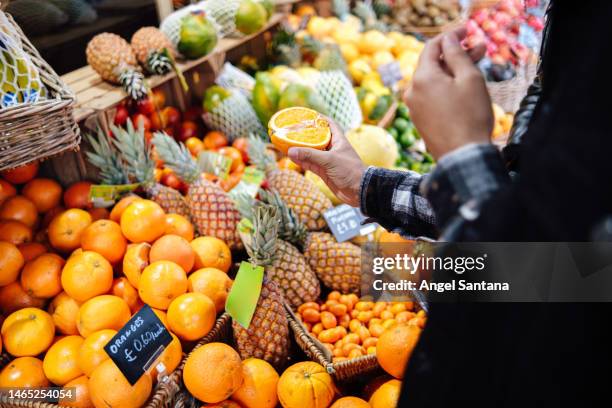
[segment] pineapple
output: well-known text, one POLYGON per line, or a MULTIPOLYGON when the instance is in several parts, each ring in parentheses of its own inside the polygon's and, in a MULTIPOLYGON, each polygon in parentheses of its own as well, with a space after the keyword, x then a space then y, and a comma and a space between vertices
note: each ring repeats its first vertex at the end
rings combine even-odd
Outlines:
MULTIPOLYGON (((296 308, 305 302, 314 301, 319 297, 320 291, 320 285, 316 275, 311 269, 303 255, 293 244, 279 238, 276 243, 276 256, 266 270, 267 277, 277 283, 280 288, 282 293, 292 306, 296 308)), ((252 222, 256 206, 262 204, 245 194, 236 197, 236 206, 242 216, 252 222)))
MULTIPOLYGON (((156 133, 153 138, 153 142, 160 157, 165 163, 170 168, 176 173, 178 177, 189 184, 189 188, 186 199, 190 210, 191 219, 200 235, 213 236, 225 241, 231 249, 242 249, 242 243, 237 232, 237 225, 240 220, 240 216, 228 194, 217 185, 204 177, 201 169, 185 146, 176 142, 169 136, 163 133, 156 133)), ((207 163, 201 163, 204 167, 207 163)))
POLYGON ((173 46, 165 34, 155 27, 143 27, 134 33, 131 39, 131 45, 136 55, 138 62, 150 72, 155 74, 162 75, 168 73, 172 68, 172 59, 175 55, 175 51, 173 46))
POLYGON ((317 276, 328 288, 346 293, 359 293, 361 277, 361 248, 349 242, 339 243, 331 234, 324 232, 308 232, 306 228, 299 220, 291 208, 284 202, 279 194, 275 191, 269 192, 261 191, 260 195, 265 202, 278 209, 281 219, 279 237, 303 249, 304 255, 310 266, 317 276))
POLYGON ((256 137, 249 138, 249 156, 254 164, 261 170, 265 171, 269 186, 279 192, 281 197, 287 204, 298 216, 301 222, 304 223, 309 230, 321 230, 327 225, 323 217, 323 213, 332 207, 332 203, 319 189, 313 182, 307 179, 301 174, 293 170, 285 169, 279 169, 276 165, 274 158, 269 155, 265 145, 264 141, 256 137))
POLYGON ((99 169, 99 180, 101 184, 112 185, 118 185, 125 184, 129 182, 128 174, 121 161, 117 153, 113 148, 108 138, 102 129, 98 127, 97 132, 97 137, 89 133, 85 133, 85 137, 92 149, 92 150, 85 153, 89 163, 99 169))
POLYGON ((113 143, 120 154, 125 167, 130 175, 133 181, 142 183, 145 193, 150 199, 156 202, 168 213, 175 213, 190 218, 190 212, 189 207, 185 198, 181 193, 174 189, 156 182, 154 172, 155 168, 155 164, 150 147, 145 143, 144 132, 144 128, 135 129, 131 121, 128 118, 127 129, 124 129, 112 126, 112 130, 114 137, 113 143))
POLYGON ((140 71, 134 51, 126 41, 118 35, 110 33, 101 33, 92 38, 88 44, 86 49, 87 63, 105 80, 115 84, 120 84, 128 95, 134 100, 138 100, 147 96, 147 87, 143 75, 140 71))
POLYGON ((273 208, 259 205, 255 210, 253 220, 253 235, 243 234, 244 244, 250 257, 250 262, 264 268, 264 278, 259 299, 248 330, 236 322, 232 322, 234 339, 241 357, 243 360, 250 357, 259 358, 267 361, 278 369, 282 368, 287 362, 289 347, 289 334, 288 323, 282 293, 278 285, 270 276, 275 256, 278 252, 277 234, 278 230, 278 216, 273 208))
POLYGON ((307 54, 315 56, 312 66, 320 71, 330 71, 339 70, 345 73, 347 72, 347 65, 338 46, 334 44, 325 44, 309 36, 305 36, 302 41, 302 47, 307 54))

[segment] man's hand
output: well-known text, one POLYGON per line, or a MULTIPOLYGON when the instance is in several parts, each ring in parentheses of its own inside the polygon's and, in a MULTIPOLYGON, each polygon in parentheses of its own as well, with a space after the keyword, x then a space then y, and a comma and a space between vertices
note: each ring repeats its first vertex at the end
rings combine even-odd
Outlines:
POLYGON ((406 102, 410 110, 411 117, 424 140, 428 149, 436 159, 457 148, 470 143, 489 143, 494 121, 490 98, 483 77, 473 62, 483 57, 484 49, 481 45, 465 52, 460 43, 466 34, 464 27, 441 35, 427 42, 414 75, 412 85, 406 95, 406 102))
POLYGON ((352 206, 359 207, 360 201, 359 195, 361 179, 366 168, 363 163, 342 132, 338 125, 328 118, 332 134, 331 146, 329 150, 324 151, 308 148, 290 148, 288 154, 291 159, 305 170, 309 170, 320 176, 323 180, 339 199, 352 206))

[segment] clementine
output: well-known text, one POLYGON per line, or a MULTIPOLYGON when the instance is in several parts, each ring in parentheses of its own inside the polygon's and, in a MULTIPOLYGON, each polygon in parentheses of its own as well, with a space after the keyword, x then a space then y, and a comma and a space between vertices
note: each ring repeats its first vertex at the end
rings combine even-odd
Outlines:
POLYGON ((16 196, 6 199, 0 208, 0 219, 5 220, 10 220, 19 221, 31 228, 35 226, 38 220, 38 212, 34 203, 24 196, 16 195, 16 196))
POLYGON ((7 199, 16 195, 18 193, 17 192, 14 186, 10 183, 5 180, 1 179, 0 180, 0 205, 7 199))
POLYGON ((165 220, 166 224, 165 235, 171 234, 181 236, 189 242, 193 241, 194 235, 194 228, 192 223, 185 217, 181 215, 177 214, 167 214, 165 220))
POLYGON ((402 379, 411 354, 418 341, 421 332, 421 328, 415 325, 411 325, 403 323, 394 326, 384 331, 377 342, 377 359, 382 368, 388 373, 398 379, 402 379))
POLYGON ((232 394, 231 398, 239 403, 245 408, 272 408, 276 407, 278 402, 277 391, 277 384, 280 377, 275 370, 269 363, 264 360, 253 358, 248 358, 242 362, 242 371, 244 380, 241 386, 232 394))
POLYGON ((147 242, 151 243, 164 234, 165 228, 165 213, 161 207, 156 203, 150 200, 136 200, 127 207, 121 216, 120 225, 124 235, 130 242, 147 242))
POLYGON ((191 341, 199 339, 205 336, 212 328, 215 322, 216 314, 214 303, 206 296, 200 293, 186 293, 177 297, 170 303, 167 313, 167 319, 170 330, 183 340, 191 341))
POLYGON ((4 241, 0 241, 0 286, 4 286, 17 280, 20 271, 24 264, 24 258, 18 247, 11 243, 4 241))
POLYGON ((102 295, 91 298, 81 305, 77 318, 77 328, 82 337, 86 337, 94 332, 105 329, 119 330, 128 322, 131 316, 130 310, 126 302, 122 299, 116 296, 110 295, 102 295))
POLYGON ((158 261, 151 264, 145 268, 140 278, 138 290, 141 299, 150 306, 158 309, 167 310, 171 302, 177 297, 187 291, 188 284, 186 274, 182 268, 174 262, 168 261, 158 261))
POLYGON ((123 272, 133 287, 138 288, 141 275, 144 270, 149 264, 149 256, 151 245, 147 243, 139 243, 137 244, 128 244, 126 252, 123 259, 123 272))
POLYGON ((217 403, 228 398, 242 385, 243 379, 241 359, 237 352, 231 347, 223 343, 213 342, 194 349, 185 362, 183 373, 183 381, 188 391, 199 400, 209 403, 217 403))
POLYGON ((89 379, 89 389, 91 400, 96 408, 139 408, 145 403, 151 392, 152 386, 152 381, 150 375, 144 375, 132 386, 112 360, 107 359, 98 366, 92 373, 89 379))
POLYGON ((26 263, 21 274, 20 282, 23 288, 29 295, 39 298, 50 298, 57 295, 62 291, 61 278, 60 278, 65 261, 60 256, 50 253, 45 253, 26 263))
POLYGON ((70 252, 80 247, 82 235, 84 231, 92 222, 91 216, 88 212, 81 209, 73 208, 65 211, 54 218, 49 225, 48 230, 48 236, 51 246, 55 249, 62 252, 70 252))
POLYGON ((47 248, 43 244, 36 242, 28 242, 30 243, 25 243, 18 245, 18 248, 21 253, 23 257, 25 262, 27 262, 47 252, 47 248))
POLYGON ((111 291, 112 294, 121 298, 127 303, 132 313, 134 313, 140 308, 138 292, 129 282, 129 280, 125 277, 115 278, 111 291))
POLYGON ((60 339, 52 345, 46 353, 43 362, 43 369, 47 378, 55 384, 61 386, 78 377, 83 374, 77 364, 77 358, 78 352, 84 340, 81 336, 75 335, 70 335, 60 339))
POLYGON ((35 356, 46 350, 53 342, 55 330, 52 317, 46 312, 40 309, 29 307, 14 312, 7 317, 3 323, 0 331, 2 336, 4 346, 7 352, 17 357, 28 356, 35 356))
POLYGON ((58 402, 60 406, 64 407, 85 408, 94 408, 93 402, 91 400, 89 392, 88 377, 83 375, 72 380, 64 385, 63 389, 67 393, 67 397, 63 399, 60 398, 58 402))
POLYGON ((39 163, 35 161, 22 166, 2 171, 1 174, 4 179, 13 184, 21 184, 26 183, 34 178, 38 172, 39 167, 39 163))
POLYGON ((117 333, 117 331, 112 329, 103 329, 92 333, 86 337, 77 354, 77 364, 79 368, 86 376, 90 376, 96 367, 109 358, 108 354, 104 350, 104 348, 107 344, 117 333))
POLYGON ((372 395, 369 401, 372 408, 393 408, 397 407, 399 399, 401 388, 401 382, 396 379, 392 379, 385 383, 380 386, 372 395))
POLYGON ((294 364, 285 370, 280 377, 277 388, 278 392, 278 397, 283 407, 288 408, 321 408, 329 406, 335 395, 336 389, 332 379, 323 366, 317 363, 308 361, 294 364))
POLYGON ((207 236, 197 238, 191 241, 191 245, 195 252, 195 268, 198 269, 209 267, 217 268, 227 273, 231 265, 231 252, 227 244, 223 241, 215 237, 207 236))
POLYGON ((39 213, 44 213, 61 204, 62 194, 62 188, 60 184, 52 179, 44 178, 35 178, 27 183, 23 188, 22 194, 34 203, 39 213))
POLYGON ((152 246, 150 251, 149 258, 150 262, 154 262, 162 260, 172 261, 181 266, 186 273, 188 273, 192 270, 195 260, 195 252, 187 240, 177 235, 164 235, 155 241, 152 246))
POLYGON ((43 370, 43 361, 37 358, 28 356, 24 357, 19 357, 13 360, 4 367, 0 373, 0 389, 5 387, 10 388, 33 388, 46 387, 50 385, 49 381, 46 377, 43 370))
POLYGON ((116 203, 111 211, 110 215, 110 219, 115 222, 119 223, 122 215, 125 209, 133 202, 137 200, 143 199, 139 196, 134 194, 131 194, 126 196, 121 199, 116 203))
POLYGON ((35 298, 29 295, 24 291, 19 282, 15 281, 5 286, 0 287, 0 311, 6 315, 14 312, 17 310, 29 307, 42 308, 46 300, 44 299, 35 298))
POLYGON ((120 226, 116 222, 109 220, 98 220, 89 225, 83 232, 81 236, 81 246, 84 251, 94 251, 105 257, 112 265, 122 260, 127 246, 127 241, 123 235, 120 226))
POLYGON ((188 279, 188 291, 201 293, 209 297, 215 305, 216 311, 218 313, 224 310, 226 300, 232 285, 232 281, 227 274, 220 270, 215 268, 202 268, 192 273, 188 279))
POLYGON ((64 204, 68 209, 73 208, 86 209, 91 208, 92 204, 89 196, 92 183, 87 181, 81 181, 73 184, 66 189, 63 195, 64 204))
POLYGON ((6 220, 4 221, 0 221, 0 241, 5 241, 13 243, 15 245, 19 245, 23 243, 27 243, 32 241, 33 237, 33 233, 31 228, 21 222, 12 220, 6 220))

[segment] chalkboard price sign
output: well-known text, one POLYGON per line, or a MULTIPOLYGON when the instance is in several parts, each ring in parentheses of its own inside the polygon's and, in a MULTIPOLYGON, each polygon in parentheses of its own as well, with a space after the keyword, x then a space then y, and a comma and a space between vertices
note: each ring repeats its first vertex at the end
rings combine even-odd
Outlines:
POLYGON ((109 357, 113 360, 130 384, 134 385, 143 374, 149 369, 172 339, 171 335, 149 306, 144 305, 108 343, 104 348, 109 357))
POLYGON ((343 242, 361 234, 363 226, 361 224, 365 218, 358 209, 345 204, 343 204, 326 211, 323 215, 332 233, 338 242, 343 242))

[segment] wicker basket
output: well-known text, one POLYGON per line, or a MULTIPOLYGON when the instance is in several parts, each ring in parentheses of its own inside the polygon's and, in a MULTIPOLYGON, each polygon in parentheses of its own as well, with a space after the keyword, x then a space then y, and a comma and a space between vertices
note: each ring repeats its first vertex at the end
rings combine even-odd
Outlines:
POLYGON ((19 27, 14 21, 11 16, 0 11, 6 16, 10 24, 21 40, 24 51, 28 54, 39 72, 41 80, 48 90, 48 98, 34 103, 26 103, 0 109, 0 170, 17 167, 33 161, 56 155, 65 151, 78 149, 80 141, 80 135, 78 126, 74 119, 73 112, 75 98, 52 68, 46 63, 19 27))
MULTIPOLYGON (((165 408, 184 407, 185 396, 184 388, 182 385, 182 373, 186 358, 185 354, 181 363, 168 377, 157 384, 152 395, 144 406, 146 408, 165 408)), ((231 338, 231 320, 228 314, 223 314, 217 320, 211 331, 202 339, 198 343, 194 349, 204 344, 216 341, 226 341, 226 339, 231 338)), ((61 408, 57 404, 38 402, 34 402, 30 400, 9 399, 6 394, 0 394, 0 407, 5 408, 14 408, 18 407, 33 408, 61 408)), ((10 362, 12 357, 4 352, 0 357, 0 370, 10 362)))
POLYGON ((496 82, 487 82, 487 87, 492 101, 501 107, 508 113, 515 113, 519 108, 521 100, 526 94, 529 87, 532 83, 536 75, 537 67, 536 63, 528 63, 528 64, 518 67, 515 77, 506 81, 496 82))

